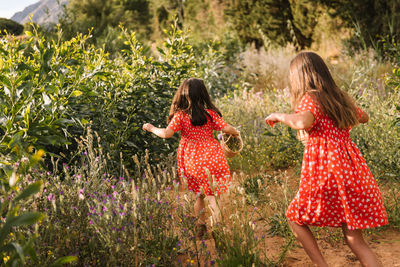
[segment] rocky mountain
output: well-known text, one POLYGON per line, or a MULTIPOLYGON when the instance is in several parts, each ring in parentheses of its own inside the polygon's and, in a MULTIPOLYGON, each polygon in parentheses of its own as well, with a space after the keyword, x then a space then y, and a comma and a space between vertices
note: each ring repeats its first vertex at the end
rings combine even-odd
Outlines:
POLYGON ((62 11, 62 6, 67 4, 68 0, 41 0, 27 7, 22 11, 14 14, 11 19, 22 24, 30 21, 30 16, 32 16, 32 21, 39 24, 58 23, 58 18, 62 11))

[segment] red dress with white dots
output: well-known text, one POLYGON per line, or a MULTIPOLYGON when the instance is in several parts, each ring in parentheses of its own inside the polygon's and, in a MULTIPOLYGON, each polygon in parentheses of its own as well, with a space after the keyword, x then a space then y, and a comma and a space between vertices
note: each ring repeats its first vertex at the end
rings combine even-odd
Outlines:
POLYGON ((219 114, 212 110, 205 110, 211 115, 212 121, 207 115, 207 124, 200 126, 193 126, 190 119, 189 115, 183 112, 177 112, 172 119, 168 126, 173 132, 181 131, 181 138, 178 150, 178 167, 179 177, 187 180, 189 190, 198 193, 202 192, 208 195, 217 195, 226 191, 229 185, 231 178, 229 167, 221 147, 217 140, 213 137, 213 130, 220 131, 227 125, 219 114))
POLYGON ((378 186, 357 146, 350 140, 349 129, 341 129, 335 126, 332 120, 323 114, 319 105, 308 93, 301 100, 296 112, 309 111, 314 115, 315 121, 308 131, 309 139, 304 152, 299 190, 286 211, 286 217, 290 220, 302 225, 309 225, 339 227, 346 223, 348 230, 361 229, 386 225, 388 221, 386 212, 378 186))

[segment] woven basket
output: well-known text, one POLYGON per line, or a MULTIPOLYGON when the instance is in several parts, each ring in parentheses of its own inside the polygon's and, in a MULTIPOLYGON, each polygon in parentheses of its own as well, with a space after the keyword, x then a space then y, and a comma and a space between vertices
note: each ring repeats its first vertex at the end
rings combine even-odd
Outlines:
POLYGON ((220 141, 220 143, 225 155, 227 158, 231 158, 235 156, 241 152, 243 148, 243 141, 240 135, 240 134, 236 137, 233 136, 228 134, 222 133, 222 138, 220 141), (239 149, 235 151, 231 150, 227 144, 228 142, 231 138, 236 138, 239 143, 239 149))

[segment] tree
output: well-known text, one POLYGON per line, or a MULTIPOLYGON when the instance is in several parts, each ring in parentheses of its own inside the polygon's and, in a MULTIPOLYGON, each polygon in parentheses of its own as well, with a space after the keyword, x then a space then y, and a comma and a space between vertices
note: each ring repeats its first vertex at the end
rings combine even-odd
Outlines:
POLYGON ((87 32, 89 28, 93 28, 92 34, 95 40, 105 38, 105 36, 109 34, 113 35, 111 39, 115 39, 115 30, 119 24, 123 24, 125 28, 136 31, 139 38, 148 38, 151 31, 151 22, 150 5, 149 0, 71 0, 64 11, 64 15, 61 19, 62 27, 66 33, 67 38, 74 36, 78 32, 87 32))
POLYGON ((309 0, 290 1, 288 0, 227 0, 227 5, 226 16, 242 40, 247 43, 254 43, 257 48, 263 45, 263 35, 269 38, 272 42, 280 45, 284 45, 289 42, 295 42, 301 49, 311 46, 313 29, 315 28, 319 14, 318 8, 309 0))
POLYGON ((388 37, 395 42, 400 42, 400 0, 320 0, 319 2, 329 8, 329 12, 331 16, 340 18, 347 27, 354 29, 354 33, 352 39, 351 39, 353 46, 360 47, 376 46, 379 41, 382 37, 388 37))
POLYGON ((8 34, 18 35, 22 34, 24 29, 23 25, 20 24, 12 20, 4 18, 0 18, 0 35, 4 34, 5 30, 8 34))

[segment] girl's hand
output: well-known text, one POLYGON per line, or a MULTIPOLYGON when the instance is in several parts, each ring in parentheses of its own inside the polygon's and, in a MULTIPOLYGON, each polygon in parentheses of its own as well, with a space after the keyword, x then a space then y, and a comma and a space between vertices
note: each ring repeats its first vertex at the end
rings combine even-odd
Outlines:
POLYGON ((277 113, 273 113, 271 114, 265 118, 265 123, 273 128, 275 123, 280 122, 279 115, 281 114, 277 113))
POLYGON ((144 131, 148 131, 151 132, 154 127, 153 125, 149 123, 145 123, 142 128, 144 131))

